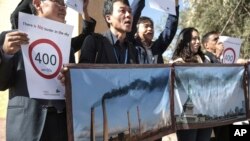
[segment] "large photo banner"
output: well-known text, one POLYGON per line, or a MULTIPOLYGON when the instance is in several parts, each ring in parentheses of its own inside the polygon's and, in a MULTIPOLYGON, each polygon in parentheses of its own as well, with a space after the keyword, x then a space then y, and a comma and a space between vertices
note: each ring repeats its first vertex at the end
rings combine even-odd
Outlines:
POLYGON ((97 65, 77 65, 69 67, 68 75, 70 79, 66 88, 67 92, 67 108, 69 113, 70 135, 71 140, 78 141, 84 141, 95 140, 100 141, 112 139, 117 140, 121 138, 128 140, 153 140, 174 132, 171 115, 171 112, 169 86, 170 66, 162 65, 156 67, 148 66, 128 66, 118 65, 121 67, 104 65, 101 67, 97 65))
POLYGON ((70 68, 66 75, 66 96, 69 140, 76 141, 92 141, 125 140, 136 141, 155 140, 172 133, 179 129, 194 129, 212 127, 231 124, 235 122, 243 121, 249 119, 249 93, 247 90, 249 77, 246 73, 250 71, 250 65, 238 64, 185 64, 163 65, 107 65, 80 64, 74 65, 70 64, 66 66, 70 68))
POLYGON ((230 124, 236 121, 245 120, 247 115, 246 104, 246 89, 244 76, 245 72, 245 69, 243 65, 233 65, 229 66, 223 65, 213 65, 209 66, 175 66, 175 70, 174 95, 175 111, 174 111, 177 129, 190 129, 210 127, 218 126, 226 124, 230 124))

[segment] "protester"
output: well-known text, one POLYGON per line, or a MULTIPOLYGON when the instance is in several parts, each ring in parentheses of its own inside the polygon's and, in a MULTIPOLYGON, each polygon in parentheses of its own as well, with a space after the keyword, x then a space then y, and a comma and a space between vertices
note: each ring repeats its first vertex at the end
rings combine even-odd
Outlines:
MULTIPOLYGON (((132 7, 134 19, 133 23, 132 30, 128 35, 128 39, 133 42, 133 43, 136 47, 137 51, 137 57, 140 65, 141 64, 152 64, 163 63, 163 60, 162 55, 173 39, 177 30, 178 22, 179 10, 179 6, 176 7, 176 16, 169 14, 164 30, 163 30, 155 41, 153 41, 154 33, 154 23, 152 19, 148 17, 144 16, 140 17, 142 11, 145 6, 145 0, 139 0, 140 2, 137 7, 132 4, 131 8, 132 7)), ((178 5, 178 0, 176 0, 176 5, 178 5)), ((161 139, 157 139, 157 141, 163 140, 161 139)))
POLYGON ((105 0, 104 3, 103 15, 108 26, 109 30, 102 35, 97 36, 95 35, 89 35, 84 41, 83 45, 81 49, 81 53, 79 63, 90 63, 111 64, 133 64, 138 62, 136 55, 136 50, 132 43, 126 39, 126 34, 131 31, 132 24, 133 20, 133 17, 131 13, 131 9, 127 0, 105 0))
MULTIPOLYGON (((184 28, 180 33, 177 39, 176 45, 176 49, 173 54, 172 58, 174 63, 209 63, 201 49, 199 34, 198 30, 192 27, 188 27, 190 28, 184 28)), ((201 128, 203 129, 199 129, 177 130, 176 134, 177 134, 178 141, 209 141, 211 136, 212 128, 201 128)))
MULTIPOLYGON (((81 34, 73 38, 72 39, 71 44, 72 50, 73 48, 74 53, 80 50, 81 47, 84 39, 88 34, 94 32, 95 27, 96 25, 96 21, 92 18, 89 15, 87 8, 83 8, 83 13, 82 11, 81 15, 83 19, 83 29, 81 34)), ((12 29, 18 29, 18 18, 19 12, 28 13, 28 14, 32 14, 32 4, 31 6, 32 0, 22 0, 18 5, 14 11, 12 12, 11 17, 11 21, 12 29)), ((84 2, 86 6, 84 7, 87 7, 89 2, 89 0, 85 1, 84 2)), ((60 3, 60 0, 55 1, 56 3, 60 3)), ((61 21, 65 23, 66 22, 64 18, 64 21, 61 21)), ((46 0, 42 0, 40 1, 44 1, 46 0)))
POLYGON ((219 32, 213 31, 207 33, 203 36, 202 41, 203 46, 205 49, 205 51, 206 57, 207 55, 211 62, 212 63, 221 63, 220 58, 220 57, 222 53, 224 48, 222 43, 220 42, 219 41, 219 32))
MULTIPOLYGON (((37 141, 67 141, 67 128, 65 104, 65 100, 46 100, 34 99, 29 97, 29 93, 27 87, 27 81, 25 75, 25 70, 22 56, 21 47, 22 44, 27 44, 29 41, 28 35, 19 31, 11 31, 2 33, 1 38, 0 51, 0 91, 4 90, 9 89, 9 98, 7 116, 6 132, 7 136, 6 137, 8 141, 30 141, 28 140, 37 141)), ((63 0, 34 0, 30 2, 30 6, 32 13, 40 17, 46 18, 60 22, 65 22, 66 8, 63 0)), ((82 33, 81 35, 71 40, 73 45, 77 45, 78 40, 80 46, 84 39, 89 33, 82 33)), ((87 9, 89 0, 84 0, 85 3, 83 9, 83 18, 88 19, 87 9)), ((92 29, 86 29, 83 31, 89 31, 92 29)), ((26 0, 21 1, 26 3, 26 0)), ((17 10, 15 13, 18 14, 17 10)), ((70 60, 73 62, 75 60, 70 60)))
MULTIPOLYGON (((222 63, 222 59, 220 58, 224 48, 223 43, 219 41, 219 32, 215 31, 210 31, 204 35, 202 39, 202 43, 204 47, 206 50, 206 56, 210 59, 211 63, 222 63)), ((218 141, 222 140, 225 141, 229 141, 229 126, 231 125, 225 125, 221 126, 215 127, 213 129, 214 133, 214 137, 210 139, 212 140, 210 141, 218 141)))
MULTIPOLYGON (((174 15, 169 14, 164 30, 159 34, 158 38, 154 41, 153 42, 154 32, 154 23, 152 19, 148 17, 144 16, 140 17, 139 20, 135 18, 134 17, 134 21, 139 21, 135 23, 133 23, 137 25, 133 26, 131 34, 132 33, 136 33, 135 36, 129 36, 129 39, 132 40, 134 45, 136 46, 138 58, 140 64, 152 64, 163 63, 163 60, 162 55, 173 39, 177 30, 179 13, 179 6, 177 6, 176 9, 176 16, 174 15)), ((144 2, 141 5, 145 6, 145 0, 140 0, 144 2)), ((141 11, 137 11, 136 14, 141 13, 141 11)), ((178 0, 176 0, 176 5, 178 5, 178 0)))

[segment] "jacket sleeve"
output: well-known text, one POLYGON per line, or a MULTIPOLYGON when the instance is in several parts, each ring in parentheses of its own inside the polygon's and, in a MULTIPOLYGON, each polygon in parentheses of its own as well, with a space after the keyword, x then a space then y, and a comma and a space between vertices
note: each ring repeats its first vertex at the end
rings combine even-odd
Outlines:
POLYGON ((133 18, 133 22, 131 32, 127 33, 127 36, 128 40, 132 41, 134 38, 134 36, 137 31, 137 23, 141 15, 141 13, 143 9, 145 6, 145 0, 133 0, 133 3, 131 5, 133 18))
POLYGON ((178 25, 179 11, 179 6, 177 6, 176 9, 176 16, 174 15, 169 14, 164 30, 162 31, 158 37, 159 38, 155 41, 157 45, 158 49, 160 49, 160 52, 164 53, 163 52, 165 51, 172 41, 176 33, 178 25))
POLYGON ((89 34, 94 32, 96 24, 96 21, 92 18, 91 17, 91 21, 89 21, 83 20, 83 26, 82 33, 77 36, 73 38, 72 37, 71 44, 71 48, 73 48, 74 53, 80 50, 80 49, 82 45, 84 40, 89 34))
POLYGON ((94 36, 90 35, 88 36, 87 36, 83 43, 82 47, 81 48, 81 52, 79 60, 79 63, 95 63, 96 56, 97 52, 97 48, 95 42, 94 36))
POLYGON ((13 61, 15 57, 14 55, 8 55, 4 54, 3 49, 3 44, 4 38, 6 33, 2 33, 0 37, 1 38, 0 41, 1 39, 0 48, 0 91, 1 91, 5 90, 9 88, 11 83, 12 77, 14 77, 14 61, 13 61))

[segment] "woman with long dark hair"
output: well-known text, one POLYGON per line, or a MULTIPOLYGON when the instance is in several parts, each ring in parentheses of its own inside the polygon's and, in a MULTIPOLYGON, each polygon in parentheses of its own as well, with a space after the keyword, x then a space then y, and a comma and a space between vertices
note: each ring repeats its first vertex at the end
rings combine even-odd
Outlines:
POLYGON ((200 39, 198 30, 192 27, 187 27, 189 28, 184 28, 180 33, 177 39, 176 44, 176 48, 173 54, 172 60, 175 62, 186 63, 205 63, 209 62, 206 58, 204 53, 202 52, 201 47, 200 39))
MULTIPOLYGON (((177 40, 176 45, 176 50, 175 50, 172 58, 174 63, 209 63, 208 59, 206 59, 206 57, 202 51, 201 49, 201 45, 198 30, 192 27, 188 27, 190 28, 184 28, 180 33, 177 40)), ((211 136, 212 128, 203 128, 199 129, 195 129, 181 130, 177 130, 176 134, 177 134, 178 141, 209 141, 211 136)))

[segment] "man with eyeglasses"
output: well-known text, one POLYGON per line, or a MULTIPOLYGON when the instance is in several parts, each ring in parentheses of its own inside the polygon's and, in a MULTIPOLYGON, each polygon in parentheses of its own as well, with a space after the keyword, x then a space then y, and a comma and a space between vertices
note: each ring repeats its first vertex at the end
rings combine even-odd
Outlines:
MULTIPOLYGON (((90 33, 94 32, 96 21, 89 16, 87 8, 88 2, 90 0, 84 0, 85 5, 86 5, 84 9, 83 7, 83 12, 81 13, 83 20, 83 27, 82 34, 79 35, 79 36, 72 38, 71 46, 72 46, 74 50, 72 51, 76 52, 80 50, 82 42, 86 35, 87 35, 90 33)), ((21 0, 21 1, 11 15, 10 19, 12 27, 12 29, 18 29, 18 13, 21 12, 38 15, 37 14, 37 12, 32 3, 33 3, 33 0, 21 0)), ((63 18, 63 20, 58 19, 54 14, 58 12, 54 11, 49 13, 43 13, 47 15, 40 15, 43 17, 58 21, 59 22, 65 22, 65 18, 63 18)), ((42 2, 49 1, 54 3, 60 6, 64 7, 61 12, 65 11, 66 9, 66 4, 65 6, 64 0, 39 0, 42 2), (63 10, 64 8, 65 10, 63 10)), ((64 15, 63 13, 60 14, 64 15)), ((53 8, 52 9, 53 11, 53 8)))
MULTIPOLYGON (((31 7, 34 7, 31 5, 33 0, 22 0, 18 5, 11 15, 11 18, 10 18, 12 26, 12 29, 18 29, 18 13, 21 12, 28 13, 32 14, 31 13, 35 14, 37 13, 33 13, 37 11, 32 11, 31 7)), ((59 5, 59 6, 63 6, 66 7, 64 1, 65 0, 47 0, 50 1, 59 5)), ((47 1, 45 0, 39 0, 42 1, 47 1)), ((53 20, 55 20, 54 18, 53 20)))
MULTIPOLYGON (((9 89, 9 98, 7 115, 6 134, 7 141, 67 141, 67 125, 65 105, 65 100, 47 100, 33 99, 29 97, 29 93, 27 88, 27 84, 21 49, 21 44, 29 44, 29 38, 27 34, 19 31, 14 30, 14 31, 2 33, 0 37, 0 91, 9 89)), ((19 11, 31 13, 41 17, 64 23, 66 14, 66 7, 63 0, 22 0, 12 15, 15 17, 19 11), (23 6, 20 9, 19 6, 23 6)), ((89 0, 84 0, 84 5, 82 15, 84 21, 85 27, 82 34, 72 39, 71 44, 72 50, 70 62, 74 62, 73 52, 79 50, 83 41, 90 31, 94 31, 95 22, 89 17, 87 9, 89 0), (90 24, 91 20, 93 21, 92 26, 85 24, 90 24)), ((14 29, 18 22, 18 17, 12 19, 13 29, 14 29)))

